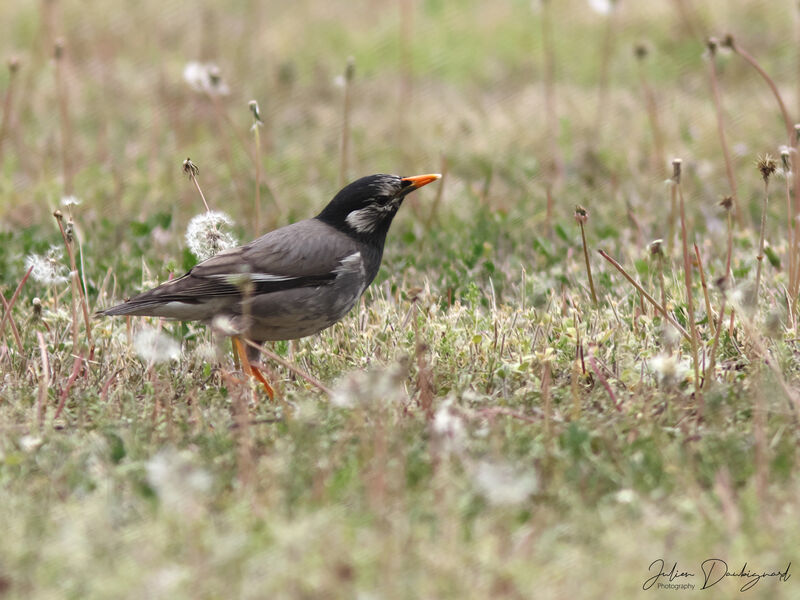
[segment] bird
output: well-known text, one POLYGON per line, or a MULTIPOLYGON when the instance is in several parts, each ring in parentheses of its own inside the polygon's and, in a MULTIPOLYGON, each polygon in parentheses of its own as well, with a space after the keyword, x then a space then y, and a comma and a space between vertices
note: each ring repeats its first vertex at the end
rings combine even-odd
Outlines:
POLYGON ((224 250, 194 266, 185 274, 132 297, 122 303, 98 312, 99 316, 150 316, 182 321, 201 321, 230 336, 244 371, 261 382, 271 399, 275 391, 257 367, 260 346, 267 341, 294 340, 315 334, 331 326, 348 314, 379 272, 388 231, 393 219, 408 194, 440 178, 439 173, 406 177, 390 174, 373 174, 358 179, 342 188, 316 216, 275 229, 244 245, 224 250))

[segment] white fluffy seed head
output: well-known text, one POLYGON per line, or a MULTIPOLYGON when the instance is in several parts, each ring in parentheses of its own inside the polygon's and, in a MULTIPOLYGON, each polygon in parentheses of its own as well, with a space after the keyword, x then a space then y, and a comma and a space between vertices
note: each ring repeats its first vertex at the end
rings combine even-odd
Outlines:
POLYGON ((521 469, 509 464, 484 460, 475 465, 472 475, 474 485, 477 491, 492 505, 509 506, 524 503, 538 488, 538 479, 534 471, 521 469))
POLYGON ((44 255, 32 254, 27 256, 25 262, 25 267, 26 271, 31 269, 31 277, 36 281, 48 285, 55 285, 62 284, 68 281, 68 271, 66 267, 62 262, 63 258, 63 251, 61 247, 53 245, 44 255))
POLYGON ((588 3, 591 9, 597 13, 602 14, 610 14, 613 8, 614 0, 588 0, 588 3))
POLYGON ((193 90, 205 93, 211 96, 225 96, 230 93, 230 89, 225 81, 222 79, 219 68, 214 63, 202 63, 195 61, 191 61, 184 66, 183 77, 186 82, 193 90))
POLYGON ((147 328, 138 332, 134 339, 134 348, 137 354, 143 361, 154 364, 179 359, 181 354, 180 345, 175 340, 153 328, 147 328))
POLYGON ((217 211, 209 211, 193 217, 187 228, 186 235, 186 242, 191 252, 200 260, 205 260, 222 251, 236 246, 238 242, 228 229, 233 225, 233 221, 227 214, 217 211))

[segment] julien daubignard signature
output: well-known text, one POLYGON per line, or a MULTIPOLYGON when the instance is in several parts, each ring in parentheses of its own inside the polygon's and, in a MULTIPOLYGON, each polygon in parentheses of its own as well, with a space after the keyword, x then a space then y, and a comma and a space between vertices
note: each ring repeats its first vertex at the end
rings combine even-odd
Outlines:
MULTIPOLYGON (((791 562, 787 564, 784 570, 765 571, 749 568, 746 562, 739 570, 731 570, 723 559, 710 558, 703 561, 700 565, 700 577, 703 585, 698 589, 703 590, 710 588, 726 578, 734 578, 738 582, 743 582, 740 588, 740 592, 745 592, 755 587, 762 579, 777 577, 780 582, 786 583, 791 576, 790 572, 791 562)), ((665 589, 683 589, 692 590, 696 589, 695 578, 699 576, 695 572, 681 569, 676 561, 668 571, 664 559, 656 559, 650 565, 648 569, 651 575, 643 584, 643 590, 648 590, 653 587, 665 589)))

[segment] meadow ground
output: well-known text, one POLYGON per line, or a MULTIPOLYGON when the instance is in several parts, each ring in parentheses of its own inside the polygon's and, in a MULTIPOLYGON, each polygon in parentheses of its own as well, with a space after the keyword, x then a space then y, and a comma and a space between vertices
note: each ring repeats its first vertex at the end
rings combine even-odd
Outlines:
MULTIPOLYGON (((0 598, 633 598, 677 592, 658 584, 704 585, 703 560, 725 559, 731 572, 790 572, 756 581, 748 595, 781 599, 800 598, 800 485, 797 474, 800 364, 797 299, 800 276, 794 178, 794 121, 800 121, 797 8, 793 2, 619 2, 608 15, 579 0, 546 3, 421 0, 334 2, 84 2, 47 0, 0 3, 0 54, 11 61, 0 73, 0 291, 10 310, 0 307, 0 598), (145 319, 87 319, 83 316, 183 271, 196 262, 184 235, 190 218, 205 211, 195 185, 181 170, 187 155, 200 167, 197 179, 211 208, 229 214, 241 242, 269 229, 316 213, 344 181, 367 173, 445 173, 445 178, 410 197, 390 231, 382 271, 357 308, 338 325, 312 338, 267 346, 293 368, 268 360, 283 401, 273 403, 238 376, 229 351, 202 326, 145 319), (661 560, 693 576, 655 578, 661 560), (760 69, 767 74, 785 103, 787 119, 760 69), (263 123, 253 131, 252 99, 258 102, 263 123)), ((750 577, 729 577, 703 593, 736 598, 750 577)))

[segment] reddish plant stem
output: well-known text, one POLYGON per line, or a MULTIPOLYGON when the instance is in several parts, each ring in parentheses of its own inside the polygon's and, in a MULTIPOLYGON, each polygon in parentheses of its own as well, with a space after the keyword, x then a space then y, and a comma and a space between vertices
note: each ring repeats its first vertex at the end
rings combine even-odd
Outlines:
POLYGON ((609 396, 617 411, 621 412, 621 402, 617 400, 613 390, 607 380, 602 374, 593 355, 590 355, 587 359, 588 364, 595 375, 601 383, 609 395, 609 396))
MULTIPOLYGON (((12 316, 8 316, 8 321, 14 337, 21 355, 24 353, 24 349, 20 335, 12 316)), ((5 312, 4 319, 6 315, 10 315, 10 306, 1 292, 0 295, 0 300, 2 300, 2 304, 5 312)))
POLYGON ((8 303, 8 306, 5 310, 2 320, 0 320, 0 339, 4 338, 3 337, 6 320, 10 320, 11 311, 16 302, 20 292, 23 286, 29 277, 33 269, 32 265, 22 278, 18 284, 8 303))
POLYGON ((74 357, 73 368, 71 374, 64 389, 61 393, 60 401, 53 418, 57 419, 60 415, 64 407, 71 388, 80 373, 80 369, 83 362, 83 355, 80 354, 74 357))

